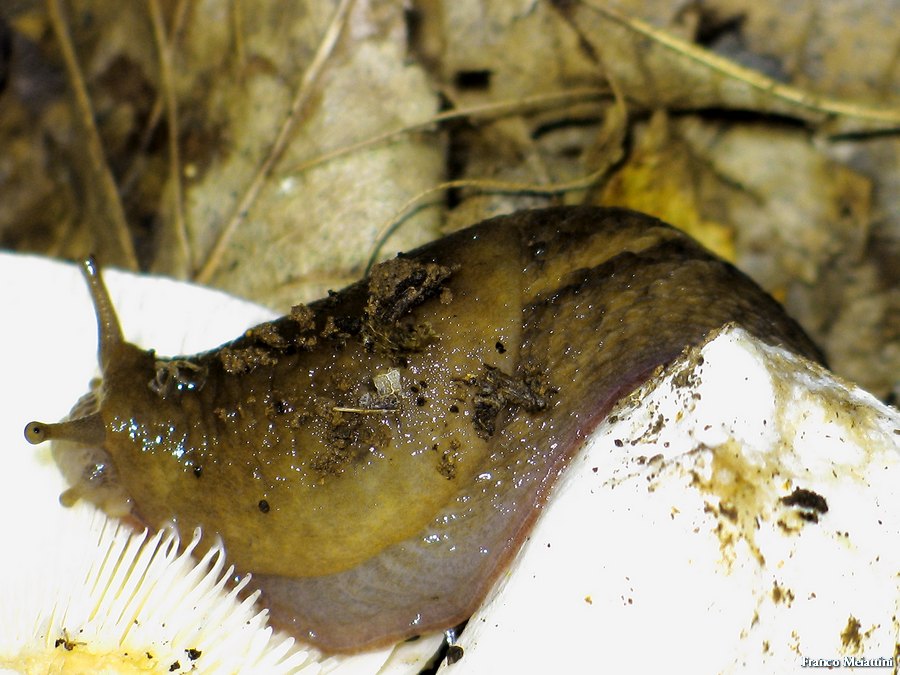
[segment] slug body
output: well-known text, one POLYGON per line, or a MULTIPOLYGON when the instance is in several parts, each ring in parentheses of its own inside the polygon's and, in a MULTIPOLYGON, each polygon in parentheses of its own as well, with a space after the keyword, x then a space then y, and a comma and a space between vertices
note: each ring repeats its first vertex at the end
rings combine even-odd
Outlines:
POLYGON ((125 341, 98 270, 90 261, 84 266, 98 315, 102 379, 63 423, 30 423, 25 434, 32 442, 55 439, 54 454, 72 486, 62 500, 89 499, 115 515, 127 515, 155 529, 173 520, 183 532, 198 525, 208 534, 219 534, 239 572, 252 572, 274 624, 327 651, 357 651, 459 623, 475 609, 527 533, 556 476, 618 399, 707 333, 732 320, 762 339, 818 360, 819 352, 776 302, 732 266, 715 258, 680 232, 655 219, 623 209, 568 207, 522 212, 489 220, 375 267, 369 278, 272 322, 257 326, 218 349, 190 357, 160 358, 125 341))

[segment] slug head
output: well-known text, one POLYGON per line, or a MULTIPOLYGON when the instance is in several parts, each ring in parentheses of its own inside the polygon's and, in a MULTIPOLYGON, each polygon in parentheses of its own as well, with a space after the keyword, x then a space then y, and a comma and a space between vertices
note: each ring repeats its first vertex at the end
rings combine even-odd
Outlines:
POLYGON ((88 499, 112 516, 123 517, 131 513, 132 500, 117 479, 111 458, 105 447, 107 435, 101 404, 112 383, 130 379, 129 373, 149 366, 152 373, 152 356, 124 340, 120 325, 96 260, 90 256, 82 262, 81 269, 86 280, 95 310, 98 326, 98 358, 104 379, 91 381, 91 390, 78 401, 66 419, 56 424, 33 421, 25 425, 25 438, 32 444, 53 440, 52 455, 71 487, 61 495, 60 502, 69 507, 82 497, 88 499))

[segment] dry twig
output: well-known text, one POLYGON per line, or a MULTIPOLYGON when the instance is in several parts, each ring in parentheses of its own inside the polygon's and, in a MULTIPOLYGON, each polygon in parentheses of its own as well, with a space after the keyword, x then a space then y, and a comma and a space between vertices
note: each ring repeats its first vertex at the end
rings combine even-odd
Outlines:
POLYGON ((115 249, 116 262, 129 269, 136 270, 138 266, 137 258, 116 184, 107 161, 100 136, 94 120, 94 115, 84 78, 77 60, 69 29, 58 0, 47 0, 47 10, 54 33, 60 47, 69 82, 72 88, 77 115, 84 132, 89 165, 95 176, 96 181, 87 181, 88 187, 95 187, 100 207, 111 228, 109 243, 115 249))

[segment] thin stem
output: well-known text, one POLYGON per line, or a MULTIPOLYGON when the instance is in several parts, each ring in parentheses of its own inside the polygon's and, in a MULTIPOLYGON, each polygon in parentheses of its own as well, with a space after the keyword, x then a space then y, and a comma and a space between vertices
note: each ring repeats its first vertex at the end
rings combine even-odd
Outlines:
POLYGON ((512 112, 519 114, 530 108, 538 108, 575 99, 584 99, 604 96, 608 97, 610 93, 608 89, 595 87, 585 87, 494 102, 446 111, 432 116, 425 120, 382 133, 358 142, 344 146, 286 169, 283 175, 295 175, 335 159, 379 144, 413 132, 430 129, 443 122, 464 118, 485 117, 512 112))
POLYGON ((189 263, 189 254, 184 209, 180 154, 178 139, 178 121, 172 64, 173 57, 172 50, 167 37, 159 0, 149 0, 149 7, 160 64, 161 86, 165 104, 168 130, 169 170, 171 179, 174 216, 174 239, 177 255, 174 267, 185 269, 189 263))
POLYGON ((112 228, 111 240, 116 249, 118 263, 135 271, 139 266, 117 187, 106 158, 82 72, 77 60, 69 29, 58 0, 46 0, 48 13, 53 30, 61 51, 68 78, 73 94, 77 117, 83 129, 89 164, 96 174, 96 180, 88 182, 96 185, 97 195, 104 214, 112 228))
POLYGON ((485 192, 515 193, 541 195, 553 195, 589 187, 598 181, 607 172, 608 167, 604 166, 600 169, 574 180, 561 183, 545 184, 522 183, 480 179, 458 179, 438 184, 419 193, 405 203, 379 230, 374 248, 365 268, 366 275, 377 259, 381 249, 385 242, 397 229, 411 209, 427 196, 447 189, 469 187, 485 192))

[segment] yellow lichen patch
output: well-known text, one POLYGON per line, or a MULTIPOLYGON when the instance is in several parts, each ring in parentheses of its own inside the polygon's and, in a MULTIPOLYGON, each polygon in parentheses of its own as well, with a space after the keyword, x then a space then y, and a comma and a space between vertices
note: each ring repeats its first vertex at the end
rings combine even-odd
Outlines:
POLYGON ((861 630, 862 626, 861 621, 851 614, 848 617, 847 623, 840 636, 842 651, 849 654, 859 654, 865 651, 864 644, 867 638, 870 638, 876 627, 875 625, 865 632, 861 630))
POLYGON ((859 651, 861 644, 861 640, 860 629, 861 625, 858 619, 851 615, 848 619, 847 625, 841 634, 841 642, 844 649, 853 652, 859 651))
POLYGON ((723 561, 730 569, 737 556, 735 546, 743 540, 760 565, 765 565, 764 556, 755 541, 755 535, 761 520, 767 520, 776 499, 770 488, 771 468, 764 465, 756 465, 743 455, 740 444, 732 439, 712 449, 710 463, 706 471, 694 473, 694 484, 713 498, 706 502, 705 510, 716 519, 716 534, 719 539, 723 561))
POLYGON ((773 584, 771 593, 772 601, 776 604, 783 603, 788 607, 790 607, 795 598, 794 594, 792 590, 781 585, 776 580, 773 584))

